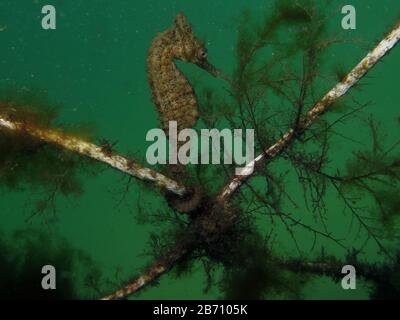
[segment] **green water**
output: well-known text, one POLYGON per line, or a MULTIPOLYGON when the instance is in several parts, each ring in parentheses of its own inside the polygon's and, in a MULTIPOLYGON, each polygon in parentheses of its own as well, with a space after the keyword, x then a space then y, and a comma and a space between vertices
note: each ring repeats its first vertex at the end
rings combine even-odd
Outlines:
MULTIPOLYGON (((70 125, 84 123, 94 124, 99 136, 111 141, 118 141, 116 148, 120 153, 145 155, 146 147, 145 136, 148 130, 158 126, 157 115, 151 102, 149 88, 146 77, 146 56, 150 43, 156 34, 170 26, 177 13, 184 12, 198 34, 206 40, 210 60, 222 70, 231 71, 234 60, 237 18, 245 8, 257 12, 271 10, 271 1, 242 0, 222 1, 218 0, 188 1, 132 1, 124 0, 68 1, 54 0, 50 2, 57 10, 57 29, 45 31, 41 27, 41 9, 48 1, 0 0, 0 29, 5 28, 0 34, 0 87, 31 87, 46 90, 50 100, 62 105, 60 122, 70 125)), ((135 202, 140 188, 133 182, 127 201, 118 205, 127 180, 109 168, 94 177, 87 177, 84 184, 85 192, 82 196, 65 200, 61 197, 57 202, 58 215, 49 221, 37 216, 29 224, 25 221, 31 211, 29 205, 32 195, 28 192, 2 192, 0 200, 0 231, 9 236, 15 229, 38 228, 51 235, 56 234, 65 238, 74 247, 90 255, 106 277, 119 280, 127 280, 149 261, 143 253, 148 246, 149 233, 158 229, 150 225, 138 225, 135 219, 135 202)), ((333 33, 343 33, 371 44, 380 39, 400 14, 400 2, 396 0, 375 1, 371 0, 353 1, 334 1, 330 8, 329 22, 333 33), (351 2, 357 9, 357 30, 342 31, 340 7, 351 2)), ((354 95, 361 100, 375 102, 370 113, 384 124, 385 130, 394 140, 399 134, 398 120, 400 95, 398 73, 400 69, 400 47, 396 49, 370 73, 367 87, 354 95)), ((178 279, 170 275, 163 276, 158 287, 149 288, 135 298, 144 299, 212 299, 222 297, 217 287, 207 293, 203 292, 206 277, 199 265, 193 272, 178 279)), ((359 281, 357 290, 343 290, 339 284, 326 279, 315 278, 304 289, 304 298, 331 299, 364 299, 368 297, 367 285, 359 281)), ((366 54, 366 47, 349 43, 336 46, 327 64, 341 63, 350 68, 366 54)), ((342 235, 348 231, 348 218, 335 217, 332 221, 332 228, 342 235)), ((157 194, 146 191, 146 204, 156 208, 163 205, 163 199, 157 194)), ((365 133, 349 124, 340 126, 344 133, 357 139, 365 133)), ((203 72, 196 72, 194 82, 219 84, 203 72)), ((375 246, 371 245, 365 250, 371 260, 379 260, 375 246)), ((344 159, 348 151, 345 146, 337 145, 336 157, 344 159)), ((333 199, 330 208, 336 210, 333 199)), ((305 239, 304 245, 309 247, 309 240, 305 239)), ((41 248, 46 251, 46 242, 41 248)))

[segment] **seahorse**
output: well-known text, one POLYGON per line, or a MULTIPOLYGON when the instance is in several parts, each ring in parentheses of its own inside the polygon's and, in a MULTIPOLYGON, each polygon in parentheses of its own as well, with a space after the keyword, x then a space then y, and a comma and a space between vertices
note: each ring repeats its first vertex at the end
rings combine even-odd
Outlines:
MULTIPOLYGON (((151 89, 153 101, 157 108, 160 120, 160 125, 168 137, 169 131, 169 121, 176 121, 178 132, 183 129, 194 127, 199 117, 198 107, 198 103, 195 92, 189 81, 177 67, 174 60, 180 60, 194 64, 204 69, 209 69, 211 65, 207 61, 207 51, 203 44, 194 34, 191 26, 183 14, 179 14, 175 19, 172 27, 158 34, 153 41, 149 50, 147 59, 148 73, 148 79, 151 89)), ((199 190, 195 190, 187 199, 174 200, 173 206, 179 211, 191 211, 197 206, 201 196, 199 190)), ((186 174, 184 166, 180 165, 168 165, 169 174, 174 178, 184 178, 186 174)))
POLYGON ((158 34, 153 41, 149 50, 147 62, 148 68, 148 78, 152 93, 153 101, 157 107, 162 128, 168 136, 168 127, 169 121, 177 121, 177 125, 178 131, 187 128, 192 128, 195 124, 199 116, 197 99, 193 88, 189 81, 177 67, 174 60, 180 60, 198 65, 202 67, 207 63, 207 52, 202 42, 195 36, 189 23, 183 14, 179 14, 175 19, 173 26, 164 32, 158 34))

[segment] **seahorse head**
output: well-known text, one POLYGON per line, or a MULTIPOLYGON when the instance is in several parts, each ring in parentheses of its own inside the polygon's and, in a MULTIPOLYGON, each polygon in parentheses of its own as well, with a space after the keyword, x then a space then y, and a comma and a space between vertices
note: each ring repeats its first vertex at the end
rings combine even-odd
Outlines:
POLYGON ((198 65, 202 67, 207 61, 207 51, 202 41, 197 38, 193 32, 191 26, 188 22, 185 16, 181 13, 175 18, 173 30, 174 32, 174 47, 175 57, 184 61, 198 65))

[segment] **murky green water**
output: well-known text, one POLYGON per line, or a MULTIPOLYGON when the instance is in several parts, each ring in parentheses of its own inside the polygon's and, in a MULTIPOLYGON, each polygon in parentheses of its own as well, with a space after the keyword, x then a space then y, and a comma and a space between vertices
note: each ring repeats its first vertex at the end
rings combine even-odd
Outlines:
MULTIPOLYGON (((117 143, 115 148, 123 154, 137 154, 144 158, 147 145, 144 138, 148 130, 158 126, 157 115, 151 102, 146 75, 146 54, 152 40, 157 33, 169 27, 177 13, 184 12, 200 37, 206 40, 210 60, 222 70, 231 71, 234 60, 237 18, 245 8, 258 12, 271 9, 271 0, 195 1, 132 1, 124 0, 68 1, 54 0, 50 2, 57 8, 57 29, 45 31, 41 27, 41 7, 49 1, 34 0, 0 0, 0 88, 31 88, 45 90, 51 101, 62 105, 60 122, 70 125, 85 123, 95 124, 98 136, 117 143)), ((65 199, 61 197, 57 200, 57 215, 48 217, 35 217, 27 223, 31 210, 30 204, 35 197, 28 191, 2 191, 0 201, 0 231, 8 236, 15 230, 30 228, 40 229, 52 237, 58 235, 65 238, 71 245, 89 255, 104 275, 117 283, 128 279, 146 265, 148 258, 143 254, 148 246, 149 232, 157 232, 157 227, 138 224, 134 217, 138 207, 135 203, 139 193, 138 185, 133 183, 126 200, 119 204, 127 180, 117 172, 106 169, 94 177, 86 177, 83 196, 65 199)), ((396 49, 370 73, 364 89, 354 94, 357 99, 374 102, 371 112, 382 124, 392 141, 400 134, 398 125, 400 93, 399 87, 400 47, 396 49)), ((330 7, 329 23, 333 33, 349 35, 371 44, 380 39, 400 15, 400 2, 396 0, 375 1, 371 0, 351 1, 357 10, 357 30, 343 31, 340 25, 341 17, 340 8, 350 1, 334 1, 330 7)), ((159 286, 149 288, 137 297, 140 299, 212 299, 222 296, 216 287, 207 293, 203 292, 206 277, 199 265, 193 272, 176 279, 169 274, 161 279, 159 286)), ((304 289, 305 298, 343 299, 368 298, 368 286, 360 281, 357 290, 343 290, 340 285, 325 278, 315 278, 304 289)), ((367 45, 347 44, 338 45, 327 58, 327 66, 340 63, 349 68, 366 54, 367 45)), ((347 235, 349 216, 343 216, 333 195, 329 205, 331 227, 341 235, 347 235)), ((147 190, 142 206, 162 207, 164 203, 160 195, 147 190)), ((364 133, 347 122, 341 126, 342 133, 355 139, 362 138, 364 133)), ((203 72, 194 72, 193 83, 218 83, 203 72)), ((340 162, 351 151, 344 145, 337 144, 335 155, 340 162)), ((375 244, 366 247, 366 256, 371 261, 380 260, 375 244)), ((282 235, 285 250, 293 250, 289 235, 282 235)), ((300 238, 301 245, 309 249, 311 239, 300 238)), ((41 250, 47 251, 47 242, 41 245, 41 250)), ((343 254, 340 249, 332 248, 339 255, 343 254)))

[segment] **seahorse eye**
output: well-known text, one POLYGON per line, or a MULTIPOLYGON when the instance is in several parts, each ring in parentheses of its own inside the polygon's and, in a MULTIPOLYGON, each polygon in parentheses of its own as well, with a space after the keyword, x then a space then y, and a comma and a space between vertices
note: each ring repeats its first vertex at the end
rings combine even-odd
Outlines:
POLYGON ((205 60, 207 57, 207 50, 204 48, 200 48, 198 51, 198 58, 202 60, 205 60))

